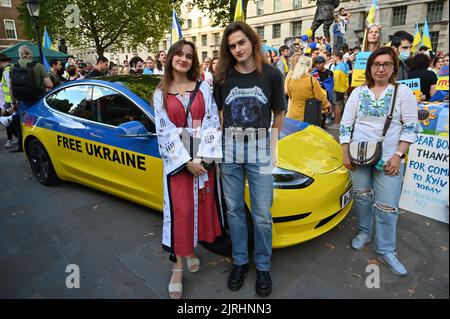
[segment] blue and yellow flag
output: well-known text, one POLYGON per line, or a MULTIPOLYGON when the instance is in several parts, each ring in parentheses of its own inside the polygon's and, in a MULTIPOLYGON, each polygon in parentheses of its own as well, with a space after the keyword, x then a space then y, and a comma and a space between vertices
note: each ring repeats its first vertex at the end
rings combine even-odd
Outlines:
POLYGON ((427 46, 432 52, 431 37, 430 39, 429 28, 427 23, 427 19, 425 17, 425 20, 422 37, 422 45, 427 46))
POLYGON ((419 29, 418 24, 416 24, 416 31, 415 29, 414 39, 412 44, 411 51, 413 54, 416 50, 416 48, 420 43, 422 39, 421 38, 421 37, 419 29))
POLYGON ((235 13, 234 17, 234 21, 241 21, 245 22, 244 13, 244 9, 243 0, 237 0, 235 13))
POLYGON ((49 71, 50 69, 50 65, 46 57, 46 49, 50 49, 54 50, 55 48, 51 39, 46 29, 46 27, 44 27, 44 35, 42 40, 43 54, 43 61, 46 71, 49 71))
POLYGON ((172 21, 171 40, 171 45, 176 42, 180 40, 182 37, 182 33, 180 25, 178 21, 178 20, 175 9, 174 11, 173 9, 172 21))
POLYGON ((377 2, 377 0, 373 0, 372 5, 372 7, 370 9, 366 19, 367 26, 368 26, 375 23, 375 13, 377 2))

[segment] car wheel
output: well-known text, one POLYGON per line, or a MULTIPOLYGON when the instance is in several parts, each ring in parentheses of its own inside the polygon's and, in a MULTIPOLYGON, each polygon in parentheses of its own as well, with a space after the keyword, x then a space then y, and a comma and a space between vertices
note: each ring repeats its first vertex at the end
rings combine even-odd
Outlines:
POLYGON ((43 185, 50 186, 54 185, 58 182, 58 178, 55 171, 50 158, 44 147, 36 138, 29 143, 28 148, 29 161, 33 174, 38 181, 43 185))

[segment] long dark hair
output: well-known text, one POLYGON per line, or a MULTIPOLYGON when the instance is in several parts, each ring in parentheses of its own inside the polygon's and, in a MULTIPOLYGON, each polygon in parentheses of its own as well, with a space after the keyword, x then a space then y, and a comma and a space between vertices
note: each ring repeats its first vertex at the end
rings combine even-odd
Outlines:
POLYGON ((192 47, 193 53, 192 66, 186 75, 188 80, 193 81, 197 81, 200 77, 200 65, 195 45, 191 42, 184 39, 181 39, 172 45, 168 50, 166 62, 164 66, 165 69, 163 77, 157 88, 161 90, 163 95, 163 104, 165 109, 167 106, 167 95, 168 89, 170 85, 174 79, 172 61, 175 55, 179 54, 181 52, 184 45, 188 45, 192 47))
POLYGON ((365 73, 366 83, 369 88, 372 88, 375 84, 374 80, 371 73, 371 67, 374 61, 378 56, 383 55, 390 55, 394 63, 393 68, 393 72, 389 80, 389 84, 395 85, 396 83, 397 74, 399 69, 399 60, 395 51, 390 47, 381 47, 373 52, 369 57, 367 63, 365 73))
POLYGON ((219 82, 224 84, 229 73, 231 69, 235 66, 237 62, 231 53, 230 49, 228 45, 228 37, 235 32, 242 31, 250 41, 252 45, 253 49, 253 56, 258 74, 262 77, 262 71, 264 60, 262 52, 261 43, 260 39, 256 32, 250 26, 244 22, 239 21, 237 22, 232 22, 225 28, 221 43, 218 69, 217 73, 219 82))
POLYGON ((161 71, 163 67, 162 63, 159 59, 159 58, 161 54, 162 53, 166 52, 162 50, 160 52, 159 50, 156 56, 156 68, 161 71))
POLYGON ((409 68, 410 70, 423 69, 428 69, 428 68, 430 65, 430 58, 425 54, 416 54, 411 60, 409 68))

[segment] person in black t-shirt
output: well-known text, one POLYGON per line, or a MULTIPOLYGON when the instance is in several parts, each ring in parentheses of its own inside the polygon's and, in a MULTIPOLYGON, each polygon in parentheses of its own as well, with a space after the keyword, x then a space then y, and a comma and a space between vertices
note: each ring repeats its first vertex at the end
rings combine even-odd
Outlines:
POLYGON ((428 101, 436 92, 437 75, 433 71, 429 71, 428 68, 430 64, 430 59, 427 55, 423 54, 418 54, 413 57, 411 62, 410 67, 408 74, 408 79, 420 78, 420 83, 421 91, 425 96, 425 100, 428 101))
POLYGON ((96 77, 105 76, 108 69, 108 65, 109 61, 106 57, 99 57, 95 66, 94 65, 94 69, 90 72, 86 78, 92 78, 96 77))
POLYGON ((264 62, 259 38, 253 29, 244 22, 233 22, 226 27, 222 40, 217 76, 214 88, 214 93, 221 116, 224 132, 224 160, 221 166, 222 181, 232 244, 233 268, 228 279, 228 288, 235 291, 241 288, 249 268, 249 261, 247 241, 248 237, 244 196, 245 180, 246 175, 250 189, 251 211, 254 223, 255 263, 257 274, 255 289, 259 296, 268 296, 272 289, 270 274, 272 246, 272 221, 270 209, 273 196, 273 188, 272 165, 276 165, 276 152, 271 152, 278 138, 278 132, 282 129, 286 107, 286 102, 283 87, 283 78, 280 71, 264 62))

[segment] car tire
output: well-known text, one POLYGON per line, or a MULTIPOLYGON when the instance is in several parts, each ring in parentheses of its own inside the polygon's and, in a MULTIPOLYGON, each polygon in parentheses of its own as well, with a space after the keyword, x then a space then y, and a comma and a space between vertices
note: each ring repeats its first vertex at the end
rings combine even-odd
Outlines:
POLYGON ((58 178, 55 171, 51 160, 44 146, 36 138, 28 144, 27 151, 31 168, 34 176, 42 184, 48 186, 54 185, 58 182, 58 178))

